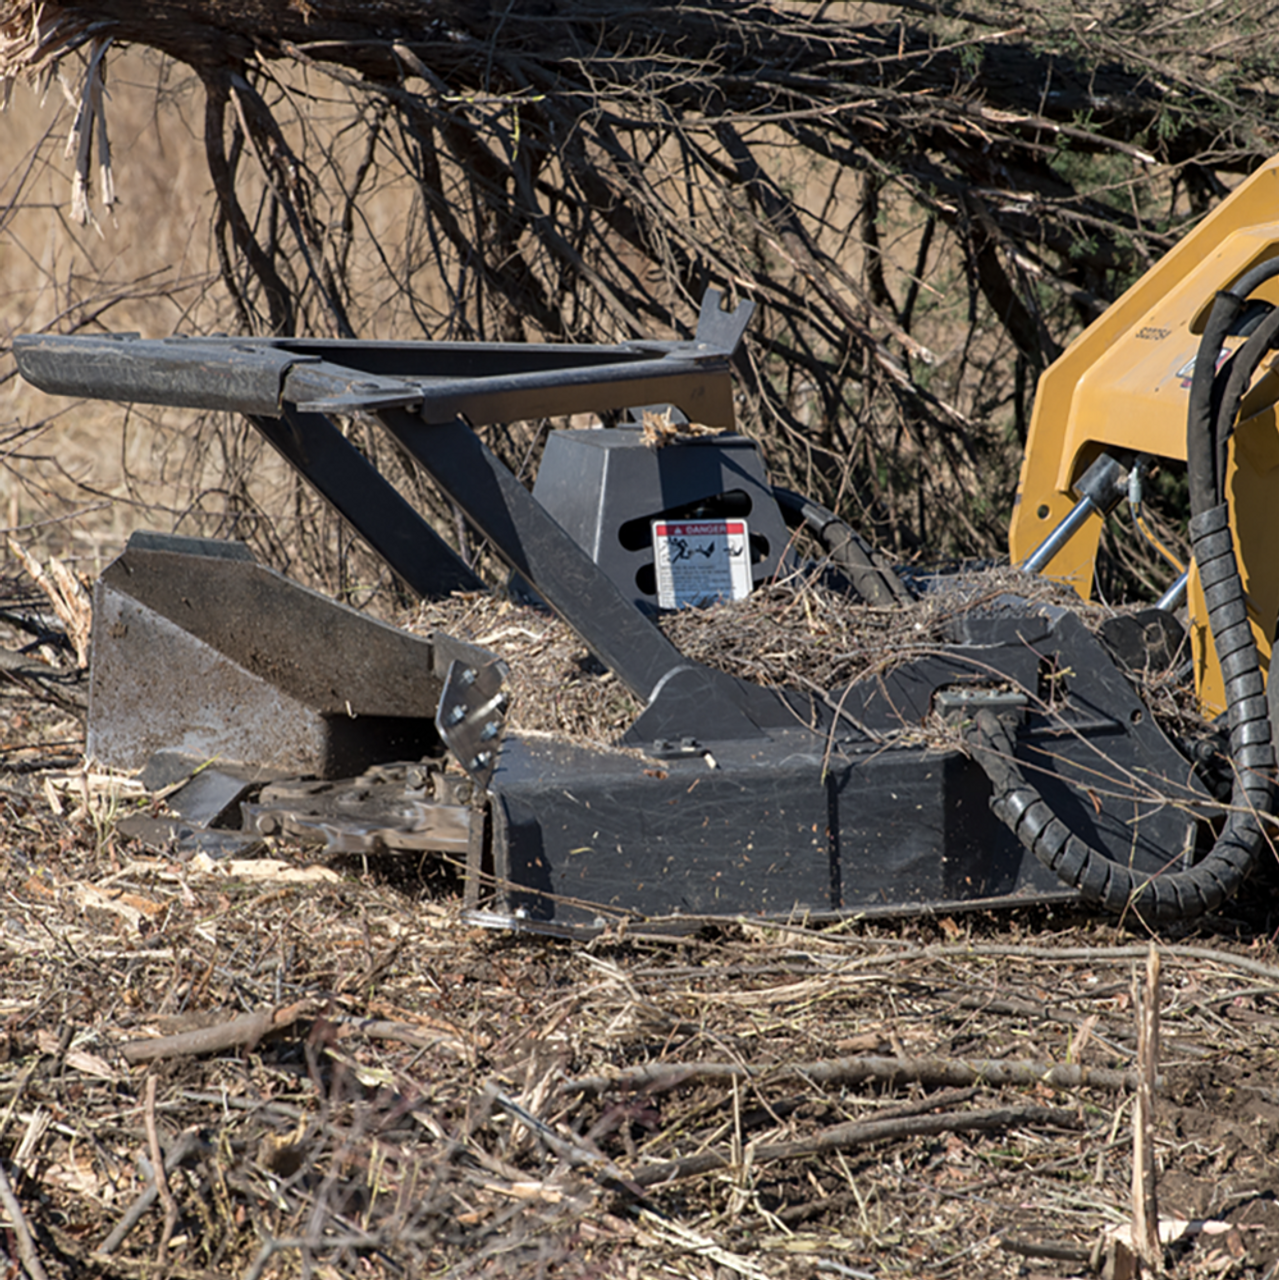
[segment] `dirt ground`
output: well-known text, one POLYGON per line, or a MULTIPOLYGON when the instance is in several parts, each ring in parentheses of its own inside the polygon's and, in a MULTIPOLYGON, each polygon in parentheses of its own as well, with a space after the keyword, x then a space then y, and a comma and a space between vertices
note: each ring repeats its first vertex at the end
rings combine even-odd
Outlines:
MULTIPOLYGON (((0 916, 0 1240, 8 1275, 234 1277, 318 1276, 1061 1277, 1090 1274, 1132 1215, 1133 973, 1143 971, 1151 938, 1093 920, 1049 911, 864 924, 821 930, 738 921, 683 939, 607 934, 587 946, 474 928, 437 868, 378 861, 319 867, 284 845, 239 862, 165 856, 120 839, 113 819, 146 799, 108 795, 82 771, 79 720, 6 680, 0 699, 3 906, 0 916)), ((1162 936, 1161 1076, 1153 1127, 1160 1215, 1170 1222, 1169 1274, 1185 1278, 1279 1276, 1278 967, 1268 893, 1259 887, 1239 915, 1162 936)))

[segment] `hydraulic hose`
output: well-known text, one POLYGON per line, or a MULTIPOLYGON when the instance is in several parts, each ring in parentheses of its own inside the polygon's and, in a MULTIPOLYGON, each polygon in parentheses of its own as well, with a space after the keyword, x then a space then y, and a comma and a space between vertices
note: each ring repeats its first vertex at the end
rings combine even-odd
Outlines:
POLYGON ((1215 426, 1213 436, 1215 469, 1217 489, 1216 502, 1223 501, 1228 446, 1243 399, 1262 360, 1274 348, 1279 330, 1279 309, 1274 309, 1262 320, 1248 339, 1223 367, 1215 380, 1223 385, 1215 411, 1215 426))
POLYGON ((1115 861, 1078 838, 1057 818, 1014 756, 1013 730, 989 710, 979 711, 968 732, 971 749, 993 784, 992 809, 1040 861, 1089 902, 1118 915, 1131 905, 1153 921, 1189 919, 1217 909, 1238 890, 1257 860, 1262 842, 1261 816, 1273 809, 1273 753, 1266 696, 1237 566, 1225 504, 1191 520, 1191 535, 1226 685, 1235 781, 1224 827, 1207 856, 1192 868, 1150 876, 1115 861))
POLYGON ((1219 470, 1213 426, 1218 414, 1220 396, 1224 388, 1216 377, 1218 360, 1226 337, 1247 304, 1249 296, 1259 285, 1279 274, 1279 258, 1272 258, 1253 267, 1229 288, 1218 293, 1206 324, 1197 353, 1189 399, 1187 461, 1192 511, 1205 510, 1222 500, 1224 493, 1224 472, 1219 470))
POLYGON ((968 732, 971 749, 992 783, 992 809, 1036 857, 1089 902, 1117 914, 1132 906, 1157 922, 1186 919, 1214 911, 1237 891, 1258 860, 1263 841, 1262 819, 1273 812, 1275 757, 1265 683, 1251 626, 1224 495, 1226 447, 1243 397, 1260 362, 1279 337, 1279 309, 1267 316, 1219 375, 1216 367, 1222 343, 1256 285, 1279 273, 1279 260, 1272 260, 1247 273, 1231 290, 1218 294, 1198 351, 1188 414, 1187 449, 1192 512, 1190 535, 1225 687, 1235 779, 1229 807, 1216 843, 1202 861, 1187 869, 1150 875, 1136 872, 1086 844, 1057 818, 1015 758, 1013 729, 990 710, 979 711, 968 732))
POLYGON ((868 605, 883 607, 910 602, 915 596, 891 568, 877 561, 876 554, 854 529, 834 513, 808 498, 791 490, 774 486, 773 492, 789 528, 807 527, 830 557, 832 562, 848 577, 857 592, 868 605))

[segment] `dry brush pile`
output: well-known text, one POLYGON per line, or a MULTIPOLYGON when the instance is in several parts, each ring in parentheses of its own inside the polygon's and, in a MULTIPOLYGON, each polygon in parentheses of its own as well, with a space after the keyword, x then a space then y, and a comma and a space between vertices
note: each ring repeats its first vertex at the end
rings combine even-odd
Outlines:
MULTIPOLYGON (((1264 904, 1248 903, 1250 923, 1218 918, 1162 937, 1161 1047, 1144 1055, 1159 1076, 1152 1122, 1137 1126, 1134 1091, 1142 1075, 1133 978, 1150 945, 1123 928, 1045 912, 836 925, 730 920, 677 938, 618 923, 588 945, 484 930, 463 913, 446 869, 428 855, 330 858, 269 838, 257 857, 218 858, 129 843, 115 830, 120 815, 160 802, 82 763, 79 721, 9 680, 0 689, 0 884, 0 1251, 15 1276, 43 1277, 542 1276, 578 1277, 1071 1276, 1124 1265, 1132 1240, 1134 1129, 1147 1136, 1170 1274, 1190 1280, 1273 1277, 1279 1267, 1279 1093, 1279 965, 1264 904)), ((544 613, 465 598, 452 605, 454 628, 547 655, 533 682, 557 683, 566 697, 544 732, 611 735, 598 675, 584 695, 563 673, 586 656, 544 613)), ((725 636, 766 627, 782 661, 802 634, 803 593, 776 586, 738 609, 680 616, 684 644, 714 657, 725 636)), ((876 661, 877 610, 849 610, 826 661, 876 661)), ((947 613, 945 601, 913 606, 923 646, 947 613)))

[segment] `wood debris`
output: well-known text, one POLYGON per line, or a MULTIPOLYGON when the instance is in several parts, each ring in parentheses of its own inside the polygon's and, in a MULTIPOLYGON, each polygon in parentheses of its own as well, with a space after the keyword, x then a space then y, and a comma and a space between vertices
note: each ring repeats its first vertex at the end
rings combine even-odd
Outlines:
MULTIPOLYGON (((1015 1277, 1025 1258, 1122 1260, 1132 1203, 1132 1094, 1140 1062, 1128 973, 1146 951, 1113 926, 1036 912, 807 928, 749 920, 671 941, 632 926, 582 947, 486 932, 406 867, 321 868, 276 839, 263 859, 141 857, 113 830, 113 817, 138 801, 135 780, 83 766, 0 788, 0 874, 8 892, 0 916, 0 1170, 8 1179, 6 1252, 30 1275, 137 1274, 274 1275, 609 1276, 809 1278, 815 1274, 1015 1277)), ((1172 1276, 1258 1280, 1279 1260, 1279 1212, 1265 1193, 1279 1171, 1271 1081, 1279 1062, 1279 961, 1267 932, 1214 938, 1206 921, 1198 938, 1165 939, 1154 1146, 1162 1220, 1216 1225, 1184 1230, 1172 1276)), ((950 616, 1029 585, 1007 574, 963 577, 906 609, 869 610, 812 578, 769 584, 740 604, 668 615, 660 623, 689 655, 763 683, 837 685, 935 647, 950 616)), ((518 728, 608 744, 637 712, 634 701, 554 616, 492 597, 457 598, 422 610, 413 625, 482 641, 510 663, 518 728)))
POLYGON ((34 582, 48 598, 54 612, 65 628, 75 652, 77 668, 83 671, 88 669, 92 619, 92 602, 87 588, 67 565, 56 557, 51 557, 46 567, 42 566, 38 560, 10 535, 7 539, 8 548, 34 582))
MULTIPOLYGON (((1120 1253, 1131 1206, 1133 1090, 1140 1055, 1128 974, 1147 952, 1114 926, 1038 912, 811 928, 753 921, 672 941, 630 930, 580 947, 477 930, 452 899, 425 899, 374 875, 262 881, 141 856, 45 810, 36 789, 28 801, 4 800, 0 1051, 0 1168, 10 1181, 4 1249, 32 1276, 137 1275, 164 1254, 171 1275, 380 1275, 624 1277, 662 1274, 712 1280, 728 1275, 804 1280, 817 1274, 1016 1277, 1028 1259, 1056 1259, 1063 1276, 1120 1253)), ((1268 1192, 1279 1169, 1272 1081, 1279 1063, 1279 959, 1267 934, 1215 937, 1202 925, 1199 937, 1163 939, 1157 1152, 1162 1240, 1181 1222, 1169 1274, 1189 1280, 1260 1280, 1279 1258, 1279 1212, 1268 1192)), ((298 851, 275 846, 274 861, 306 869, 298 851)))
MULTIPOLYGON (((744 600, 662 613, 655 621, 679 650, 692 659, 763 686, 820 691, 834 691, 910 660, 931 656, 944 641, 947 624, 966 612, 1007 609, 1010 597, 1035 605, 1069 605, 1094 629, 1121 610, 1082 605, 1070 588, 1014 568, 983 568, 940 576, 914 604, 889 608, 867 607, 814 572, 798 573, 758 587, 744 600)), ((515 733, 546 734, 601 748, 613 743, 638 715, 643 707, 589 651, 572 630, 553 613, 497 596, 466 593, 421 605, 403 624, 419 634, 437 629, 490 649, 507 663, 512 704, 507 728, 515 733)), ((1140 677, 1141 694, 1164 725, 1191 733, 1205 728, 1192 700, 1165 672, 1140 677)))
POLYGON ((674 414, 669 408, 660 412, 645 410, 642 417, 642 439, 645 445, 653 449, 659 449, 682 438, 694 438, 722 434, 724 429, 690 422, 674 414))

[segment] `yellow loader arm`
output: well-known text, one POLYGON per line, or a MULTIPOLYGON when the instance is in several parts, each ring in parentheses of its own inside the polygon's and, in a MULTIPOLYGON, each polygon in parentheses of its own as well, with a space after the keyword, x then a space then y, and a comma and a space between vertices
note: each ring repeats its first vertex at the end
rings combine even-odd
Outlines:
MULTIPOLYGON (((1140 455, 1183 462, 1187 459, 1187 417, 1193 372, 1201 339, 1218 291, 1230 289, 1255 267, 1279 256, 1279 157, 1275 157, 1248 179, 1081 335, 1040 378, 1010 533, 1012 562, 1023 564, 1077 506, 1076 484, 1102 452, 1127 464, 1140 455)), ((1263 670, 1268 668, 1279 604, 1279 425, 1274 414, 1279 388, 1272 354, 1263 360, 1245 397, 1226 456, 1224 485, 1234 543, 1263 670)), ((1205 711, 1214 714, 1225 708, 1225 694, 1196 567, 1191 566, 1187 597, 1198 694, 1205 711)), ((1085 599, 1091 595, 1102 516, 1094 511, 1073 530, 1044 566, 1044 572, 1072 585, 1085 599)), ((1217 352, 1217 367, 1239 348, 1268 305, 1279 306, 1279 275, 1258 285, 1217 352)))

